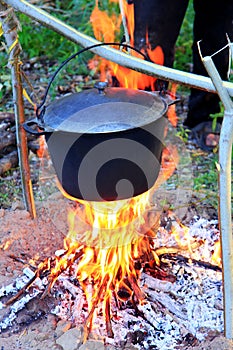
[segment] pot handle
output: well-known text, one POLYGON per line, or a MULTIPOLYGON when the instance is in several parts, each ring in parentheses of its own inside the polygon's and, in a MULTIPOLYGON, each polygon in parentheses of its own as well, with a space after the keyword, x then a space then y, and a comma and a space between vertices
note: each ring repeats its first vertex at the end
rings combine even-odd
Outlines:
POLYGON ((100 43, 89 46, 80 50, 72 55, 63 62, 57 69, 53 74, 49 82, 45 91, 45 94, 42 101, 36 108, 36 115, 39 121, 40 120, 43 124, 43 117, 45 112, 46 106, 45 104, 49 90, 53 82, 57 75, 67 63, 81 54, 91 49, 102 46, 115 46, 122 47, 126 49, 130 49, 133 50, 139 54, 146 60, 147 60, 147 56, 138 49, 129 45, 124 43, 113 42, 109 42, 107 43, 100 43))
POLYGON ((38 128, 38 124, 36 119, 32 119, 32 120, 27 121, 22 124, 23 127, 25 131, 31 134, 39 136, 44 135, 47 133, 49 132, 47 131, 39 131, 31 128, 31 126, 32 126, 36 125, 38 128))
POLYGON ((167 102, 168 106, 170 106, 177 103, 181 101, 182 100, 178 98, 178 99, 173 100, 168 102, 168 104, 167 102))

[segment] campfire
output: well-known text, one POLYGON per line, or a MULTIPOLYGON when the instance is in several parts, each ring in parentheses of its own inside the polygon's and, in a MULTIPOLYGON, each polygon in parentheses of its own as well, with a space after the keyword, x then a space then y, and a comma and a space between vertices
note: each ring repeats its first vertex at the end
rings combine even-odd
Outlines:
POLYGON ((68 219, 69 231, 64 241, 64 248, 56 252, 54 256, 42 261, 34 272, 26 267, 24 271, 25 275, 19 278, 15 285, 3 287, 0 291, 0 296, 4 296, 4 304, 11 311, 8 317, 6 312, 0 323, 1 331, 13 325, 13 321, 30 300, 51 295, 61 300, 52 312, 62 319, 72 319, 77 328, 79 324, 84 327, 81 338, 78 342, 87 340, 93 333, 110 344, 117 344, 127 336, 127 325, 134 335, 133 344, 143 344, 144 349, 150 349, 150 341, 161 344, 165 341, 163 327, 169 331, 168 344, 181 335, 189 345, 205 338, 205 324, 219 332, 223 324, 223 314, 221 302, 221 261, 219 249, 219 232, 217 228, 217 222, 194 219, 192 229, 181 224, 172 212, 161 212, 156 205, 154 195, 158 189, 174 172, 176 163, 166 148, 162 158, 160 175, 154 187, 139 196, 124 200, 109 202, 91 202, 72 198, 60 188, 65 198, 72 199, 73 205, 68 208, 68 219), (187 320, 199 319, 201 310, 206 312, 206 318, 192 325, 187 320), (175 302, 176 298, 184 300, 189 315, 175 302), (216 308, 214 315, 206 302, 210 297, 216 308), (164 320, 161 315, 162 309, 166 311, 164 320), (10 299, 5 296, 14 293, 10 299), (204 275, 198 280, 198 274, 204 275), (195 301, 198 296, 201 300, 195 301))
POLYGON ((110 306, 114 297, 116 304, 129 300, 135 305, 143 303, 145 296, 139 285, 139 278, 141 269, 143 264, 150 263, 153 265, 158 258, 155 252, 150 248, 154 234, 152 230, 148 231, 143 215, 148 207, 149 192, 136 197, 129 200, 112 202, 78 203, 76 209, 69 214, 70 229, 67 237, 65 241, 66 249, 66 253, 56 261, 55 267, 51 269, 49 289, 56 280, 57 277, 75 261, 77 261, 77 265, 75 274, 84 292, 88 305, 89 314, 85 323, 88 332, 90 332, 92 327, 94 315, 101 303, 104 320, 105 318, 107 334, 110 338, 114 335, 111 326, 111 315, 110 306))

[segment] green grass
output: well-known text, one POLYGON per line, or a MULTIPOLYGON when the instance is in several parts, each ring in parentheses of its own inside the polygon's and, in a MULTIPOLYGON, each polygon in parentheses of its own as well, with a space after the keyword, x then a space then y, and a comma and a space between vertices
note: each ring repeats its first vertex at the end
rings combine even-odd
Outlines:
MULTIPOLYGON (((51 60, 56 60, 58 63, 64 60, 79 49, 78 45, 75 44, 51 30, 45 27, 23 14, 17 14, 23 30, 19 34, 20 42, 23 49, 23 59, 41 56, 45 56, 51 60)), ((95 5, 95 0, 88 1, 84 0, 74 1, 59 1, 55 0, 54 2, 56 7, 54 11, 51 10, 51 14, 67 23, 83 33, 88 35, 93 36, 93 31, 89 19, 92 11, 95 5)), ((191 61, 192 23, 193 14, 192 1, 189 5, 177 43, 175 64, 175 68, 185 70, 187 70, 187 66, 191 61)), ((118 4, 109 2, 108 0, 102 0, 99 8, 104 10, 108 9, 109 14, 119 12, 118 4)), ((7 61, 7 53, 2 51, 0 55, 1 62, 0 73, 5 69, 7 61)), ((122 33, 119 33, 119 37, 117 40, 121 39, 122 33)), ((40 0, 36 2, 40 5, 40 0)))
POLYGON ((21 201, 22 199, 22 192, 20 182, 21 181, 13 176, 13 175, 17 169, 12 169, 5 174, 5 177, 0 177, 0 208, 6 208, 11 207, 12 203, 17 200, 21 201))
POLYGON ((210 203, 217 211, 218 203, 218 173, 217 166, 218 158, 217 154, 212 154, 207 157, 193 157, 193 161, 196 165, 194 172, 194 186, 193 190, 201 195, 204 203, 210 203))
POLYGON ((187 9, 186 13, 180 32, 176 45, 175 55, 174 68, 180 70, 186 71, 190 71, 190 64, 192 64, 192 51, 193 29, 193 22, 194 14, 193 5, 193 1, 189 1, 188 9, 187 9))

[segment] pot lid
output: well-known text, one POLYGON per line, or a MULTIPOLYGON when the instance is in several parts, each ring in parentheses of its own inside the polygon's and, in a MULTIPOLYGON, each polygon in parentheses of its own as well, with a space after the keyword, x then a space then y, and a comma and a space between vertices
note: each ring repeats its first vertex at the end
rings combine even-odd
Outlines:
POLYGON ((39 121, 38 126, 46 130, 53 131, 61 131, 83 133, 107 133, 128 130, 150 124, 164 115, 167 110, 167 103, 156 93, 123 88, 108 88, 104 89, 102 84, 95 89, 91 89, 69 95, 54 101, 46 107, 45 113, 43 117, 43 122, 39 121))

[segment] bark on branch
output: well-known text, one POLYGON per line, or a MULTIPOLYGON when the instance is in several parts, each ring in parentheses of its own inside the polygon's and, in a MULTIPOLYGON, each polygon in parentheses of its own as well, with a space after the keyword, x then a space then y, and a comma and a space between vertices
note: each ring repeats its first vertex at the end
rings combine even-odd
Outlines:
POLYGON ((12 80, 12 85, 15 115, 17 150, 18 154, 21 178, 23 195, 24 203, 27 210, 29 211, 32 218, 36 217, 30 174, 30 170, 28 160, 28 154, 26 133, 21 125, 25 120, 21 77, 20 68, 21 64, 20 57, 21 47, 18 40, 18 35, 19 23, 15 15, 14 10, 3 2, 0 0, 0 21, 2 25, 2 28, 8 49, 9 54, 8 65, 11 70, 12 80))

